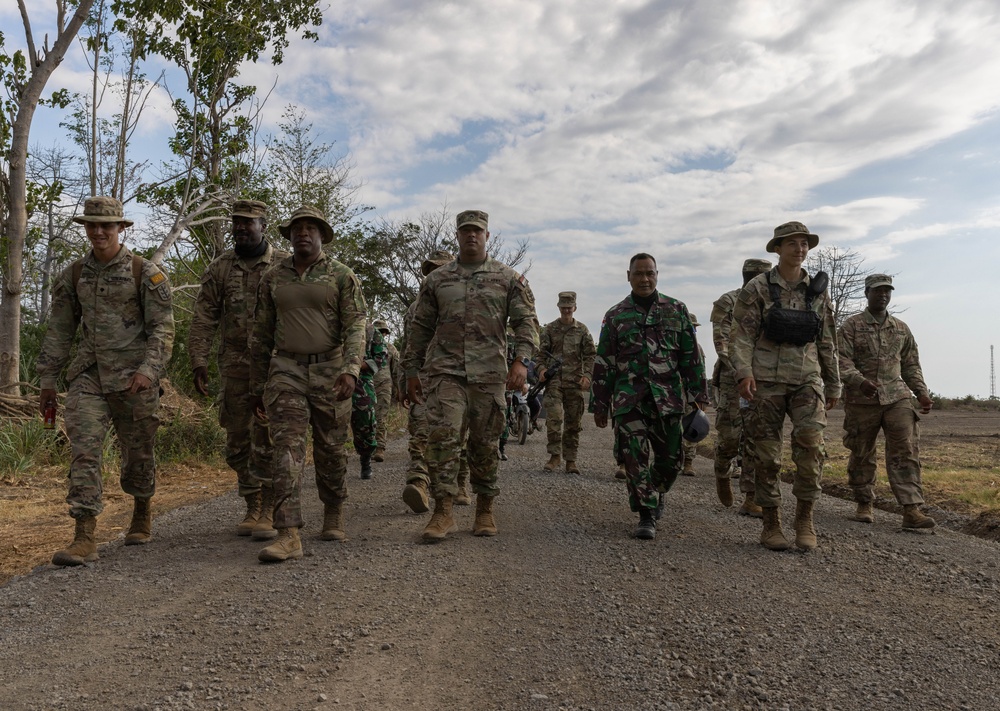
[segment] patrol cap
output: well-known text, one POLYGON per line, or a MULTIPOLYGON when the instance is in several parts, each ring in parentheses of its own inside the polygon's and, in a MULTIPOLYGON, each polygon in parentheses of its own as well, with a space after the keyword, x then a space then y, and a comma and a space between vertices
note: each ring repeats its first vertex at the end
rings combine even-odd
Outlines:
POLYGON ((773 237, 769 240, 766 246, 766 252, 775 253, 778 244, 786 237, 801 235, 807 236, 808 245, 809 249, 813 249, 818 245, 819 239, 817 235, 810 233, 808 229, 803 223, 795 221, 791 221, 775 227, 773 237))
POLYGON ((290 233, 293 223, 301 219, 311 219, 318 223, 322 236, 322 243, 327 244, 333 240, 334 234, 332 228, 325 218, 322 212, 314 207, 305 205, 296 209, 292 214, 288 221, 279 226, 279 231, 283 237, 290 240, 290 233))
POLYGON ((569 291, 562 291, 564 292, 559 292, 557 305, 560 307, 565 306, 576 306, 577 292, 569 291))
POLYGON ((429 255, 421 264, 421 273, 426 276, 439 267, 449 263, 455 259, 451 253, 443 250, 436 250, 429 255))
POLYGON ((742 272, 746 274, 757 274, 769 272, 773 265, 769 260, 761 259, 748 259, 743 262, 742 272))
POLYGON ((471 224, 488 231, 488 214, 480 210, 467 210, 457 214, 456 229, 460 229, 465 225, 471 224))
POLYGON ((689 317, 694 327, 698 327, 701 325, 697 317, 694 313, 689 312, 689 317))
POLYGON ((888 286, 894 290, 892 283, 892 278, 890 275, 882 274, 873 274, 865 277, 865 291, 882 286, 888 286))
POLYGON ((232 217, 240 216, 250 218, 266 218, 267 215, 268 205, 262 201, 242 199, 234 202, 232 207, 231 214, 232 217))
POLYGON ((386 321, 382 319, 378 319, 374 321, 373 325, 375 329, 381 332, 388 332, 390 330, 386 321))
POLYGON ((123 218, 123 205, 118 199, 108 196, 96 196, 85 199, 83 215, 73 216, 73 221, 79 224, 92 223, 124 223, 125 227, 133 226, 133 221, 123 218))

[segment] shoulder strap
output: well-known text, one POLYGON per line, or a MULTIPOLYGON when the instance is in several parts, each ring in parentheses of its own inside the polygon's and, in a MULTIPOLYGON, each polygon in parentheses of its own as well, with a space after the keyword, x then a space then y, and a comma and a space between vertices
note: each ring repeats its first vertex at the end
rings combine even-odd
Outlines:
POLYGON ((773 281, 771 274, 768 274, 767 281, 768 284, 769 294, 774 304, 775 308, 781 308, 781 294, 779 286, 773 281))
POLYGON ((141 299, 142 293, 141 289, 142 277, 143 259, 140 255, 133 254, 132 257, 131 269, 133 278, 135 285, 137 297, 141 304, 141 299))

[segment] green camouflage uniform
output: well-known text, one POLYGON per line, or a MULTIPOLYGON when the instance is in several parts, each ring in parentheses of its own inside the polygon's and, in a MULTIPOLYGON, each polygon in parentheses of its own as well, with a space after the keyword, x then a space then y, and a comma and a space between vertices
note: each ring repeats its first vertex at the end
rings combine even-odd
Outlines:
POLYGON ((851 452, 848 468, 849 483, 859 503, 872 503, 876 469, 876 440, 880 430, 884 431, 887 478, 900 505, 923 504, 919 450, 918 416, 911 399, 911 391, 918 396, 931 396, 922 374, 917 346, 907 325, 889 314, 881 324, 866 308, 863 313, 848 317, 838 333, 840 373, 846 387, 845 400, 844 444, 851 452), (866 397, 859 387, 866 379, 880 383, 876 396, 866 397))
POLYGON ((385 367, 381 367, 374 379, 376 398, 376 434, 377 448, 385 449, 387 441, 387 425, 390 409, 393 399, 395 375, 399 373, 399 353, 392 343, 386 342, 387 361, 385 367))
POLYGON ((279 261, 263 276, 258 293, 257 313, 251 344, 251 393, 264 398, 274 450, 273 481, 275 500, 274 527, 279 528, 301 528, 301 478, 305 463, 307 426, 312 426, 316 481, 322 503, 332 505, 347 498, 345 445, 351 412, 351 399, 337 401, 332 386, 343 372, 359 378, 365 343, 366 305, 358 279, 349 267, 324 254, 299 277, 291 256, 279 261))
POLYGON ((410 324, 403 364, 407 378, 421 376, 426 382, 428 437, 426 455, 434 499, 459 495, 457 480, 463 442, 467 441, 467 453, 473 492, 489 496, 497 496, 498 442, 505 420, 504 384, 507 376, 506 331, 508 320, 515 335, 517 357, 530 358, 538 345, 538 327, 533 295, 525 278, 504 264, 489 258, 475 266, 454 261, 435 270, 424 279, 410 324))
POLYGON ((837 363, 835 326, 827 292, 815 297, 812 306, 821 319, 821 328, 817 341, 800 346, 772 341, 763 334, 763 320, 773 305, 768 285, 770 279, 779 286, 783 308, 806 310, 806 290, 811 280, 805 270, 801 270, 801 280, 790 284, 779 275, 777 266, 767 273, 756 276, 740 291, 734 310, 729 354, 737 383, 750 376, 755 378, 757 391, 746 412, 745 429, 753 443, 751 463, 755 470, 755 502, 766 509, 780 506, 779 474, 781 463, 783 424, 786 413, 792 422, 792 459, 797 467, 792 492, 798 500, 815 501, 821 494, 820 483, 825 452, 823 433, 826 423, 825 399, 840 397, 841 385, 837 363))
POLYGON ((174 335, 170 285, 166 275, 152 262, 142 259, 140 285, 133 275, 133 255, 124 245, 107 265, 100 264, 91 253, 81 259, 80 281, 75 285, 72 264, 56 278, 48 327, 36 365, 42 389, 55 389, 58 376, 70 358, 71 348, 78 329, 83 333, 66 375, 69 385, 65 411, 65 423, 72 450, 67 501, 73 518, 99 514, 103 511, 101 469, 103 445, 109 426, 113 426, 122 448, 120 483, 124 493, 146 500, 155 494, 154 439, 159 423, 159 378, 171 354, 174 335), (127 385, 133 373, 140 373, 151 381, 151 387, 134 394, 127 393, 127 385))
POLYGON ((268 245, 264 254, 248 259, 241 258, 232 250, 228 250, 210 264, 202 277, 200 290, 195 304, 188 340, 188 350, 192 369, 207 367, 210 350, 217 330, 221 330, 217 358, 221 381, 219 422, 227 433, 225 453, 227 464, 238 474, 238 495, 245 497, 260 491, 261 482, 270 482, 273 452, 267 427, 254 415, 249 383, 250 373, 250 339, 256 305, 258 285, 265 270, 289 254, 268 245))
POLYGON ((598 415, 611 415, 618 440, 618 453, 625 463, 630 507, 635 513, 643 508, 656 508, 658 500, 657 492, 668 492, 682 467, 681 418, 689 401, 708 403, 704 363, 700 355, 693 326, 686 306, 680 301, 659 293, 647 312, 639 307, 630 295, 605 314, 597 347, 589 410, 598 415), (650 464, 650 449, 654 458, 650 464))
POLYGON ((576 461, 583 415, 586 408, 585 391, 580 389, 580 381, 582 377, 592 378, 596 350, 592 335, 584 324, 575 319, 567 326, 558 319, 544 326, 541 335, 536 367, 550 369, 558 358, 562 360, 560 371, 550 380, 546 379, 544 396, 546 412, 547 450, 548 454, 562 457, 566 461, 576 461))
POLYGON ((364 361, 369 367, 368 371, 363 370, 356 382, 352 398, 351 426, 355 451, 360 455, 372 454, 377 446, 376 430, 377 426, 377 397, 374 380, 378 372, 388 365, 388 352, 385 346, 384 336, 370 322, 366 324, 364 361))

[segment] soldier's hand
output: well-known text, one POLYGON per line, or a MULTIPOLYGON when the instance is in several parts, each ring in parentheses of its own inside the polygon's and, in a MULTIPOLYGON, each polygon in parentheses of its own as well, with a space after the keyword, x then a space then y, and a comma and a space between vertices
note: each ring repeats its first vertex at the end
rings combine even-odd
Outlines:
POLYGON ((827 398, 825 408, 826 410, 830 410, 836 405, 839 400, 837 397, 827 398))
POLYGON ((594 412, 594 419, 595 425, 599 428, 606 428, 608 424, 608 415, 606 412, 602 413, 594 412))
POLYGON ((208 369, 204 366, 200 366, 193 369, 193 383, 196 390, 201 396, 209 396, 208 387, 208 369))
POLYGON ((126 388, 129 394, 135 394, 141 391, 148 389, 152 383, 150 379, 138 372, 135 372, 131 377, 126 388))
POLYGON ((267 417, 266 410, 262 396, 256 396, 251 398, 251 408, 255 416, 262 422, 267 422, 267 417))
POLYGON ((345 400, 351 397, 355 388, 357 380, 354 376, 348 373, 342 373, 335 382, 334 387, 334 391, 336 400, 341 401, 345 400))
POLYGON ((519 391, 526 380, 527 374, 527 367, 520 361, 516 359, 511 366, 507 376, 506 385, 506 389, 512 391, 519 391))
POLYGON ((878 394, 879 383, 875 381, 866 380, 860 385, 860 389, 863 394, 868 397, 874 397, 878 394))
POLYGON ((580 389, 585 391, 589 390, 591 383, 591 379, 586 376, 582 376, 579 383, 580 389))
POLYGON ((39 397, 39 412, 44 417, 46 408, 52 406, 57 406, 57 394, 55 389, 41 389, 39 397))
POLYGON ((408 398, 410 402, 423 405, 424 401, 421 384, 418 377, 412 377, 407 379, 407 388, 408 398))
POLYGON ((539 382, 545 382, 545 375, 548 368, 542 367, 536 370, 536 374, 539 382))
POLYGON ((740 396, 748 401, 753 401, 756 390, 756 386, 755 379, 751 376, 740 381, 738 385, 738 391, 740 396))
POLYGON ((928 395, 922 395, 918 397, 918 401, 921 406, 920 410, 921 414, 928 414, 930 413, 934 403, 928 395))

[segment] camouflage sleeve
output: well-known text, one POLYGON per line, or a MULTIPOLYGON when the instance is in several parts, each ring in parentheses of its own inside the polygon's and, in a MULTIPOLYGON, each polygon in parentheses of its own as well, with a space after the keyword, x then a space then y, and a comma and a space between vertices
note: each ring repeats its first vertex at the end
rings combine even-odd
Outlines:
POLYGON ((373 334, 372 340, 365 359, 376 366, 373 370, 376 373, 389 366, 390 356, 384 336, 381 332, 376 329, 373 334))
POLYGON ((534 297, 526 279, 519 274, 512 281, 512 286, 508 294, 508 321, 515 335, 515 357, 529 359, 534 355, 539 346, 539 325, 536 314, 534 297))
POLYGON ((172 295, 169 280, 155 263, 143 259, 142 302, 146 348, 143 361, 136 371, 154 382, 158 381, 172 354, 174 335, 174 323, 172 311, 172 295))
POLYGON ((188 353, 192 370, 201 367, 208 367, 208 359, 214 337, 219 325, 223 307, 224 286, 219 280, 218 259, 207 267, 202 277, 199 292, 195 302, 188 338, 188 353))
POLYGON ((817 350, 824 387, 825 399, 840 398, 842 394, 842 387, 838 363, 836 327, 832 308, 828 297, 824 295, 822 322, 820 337, 817 343, 817 350))
POLYGON ((422 284, 409 323, 406 346, 403 356, 403 369, 405 378, 417 377, 425 361, 427 349, 434 334, 437 326, 438 309, 432 281, 428 276, 422 284))
POLYGON ((743 288, 737 298, 733 310, 729 344, 729 357, 736 374, 736 381, 739 382, 748 377, 753 377, 752 367, 755 344, 760 334, 763 306, 762 298, 751 283, 743 288))
POLYGON ((584 332, 581 341, 581 356, 582 372, 585 377, 591 378, 593 373, 596 354, 596 350, 593 338, 589 330, 584 326, 584 332))
POLYGON ((41 389, 55 389, 58 377, 68 361, 80 318, 80 313, 74 288, 72 282, 71 267, 67 267, 56 279, 52 291, 52 301, 45 335, 41 350, 36 361, 36 370, 39 376, 41 389))
POLYGON ((919 360, 919 355, 917 345, 908 327, 904 325, 906 331, 901 354, 901 376, 910 390, 918 396, 930 396, 930 392, 925 382, 919 360))
POLYGON ((353 271, 349 270, 341 285, 339 306, 341 318, 341 326, 343 330, 345 366, 343 372, 353 376, 356 380, 360 375, 361 367, 365 353, 366 339, 367 306, 359 279, 353 271))
POLYGON ((687 325, 682 332, 680 342, 680 353, 678 359, 678 372, 682 381, 687 400, 705 404, 710 402, 707 393, 707 384, 704 359, 702 350, 697 342, 696 332, 685 307, 682 312, 687 325))
POLYGON ((732 327, 732 309, 724 297, 714 302, 710 319, 712 323, 713 335, 713 342, 718 359, 726 368, 732 368, 729 352, 729 345, 732 327))
POLYGON ((612 325, 611 319, 606 315, 602 323, 599 339, 596 350, 590 396, 590 400, 588 410, 597 415, 607 416, 611 408, 617 372, 616 356, 617 352, 617 335, 612 325))
POLYGON ((250 391, 253 396, 262 397, 268 376, 271 357, 274 348, 276 325, 276 310, 273 295, 273 277, 275 272, 271 269, 262 276, 258 289, 254 321, 250 341, 250 391))
POLYGON ((539 341, 539 346, 534 359, 536 362, 537 367, 543 367, 547 369, 551 366, 550 361, 550 354, 552 350, 551 332, 547 325, 540 328, 539 341))
POLYGON ((850 386, 860 386, 866 379, 857 367, 854 361, 854 343, 856 335, 856 326, 853 318, 849 318, 841 328, 838 334, 838 349, 839 371, 844 384, 850 386))

